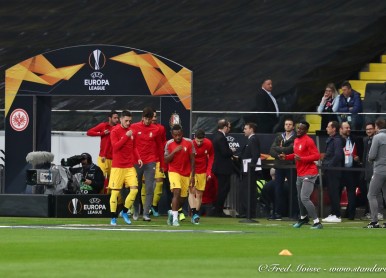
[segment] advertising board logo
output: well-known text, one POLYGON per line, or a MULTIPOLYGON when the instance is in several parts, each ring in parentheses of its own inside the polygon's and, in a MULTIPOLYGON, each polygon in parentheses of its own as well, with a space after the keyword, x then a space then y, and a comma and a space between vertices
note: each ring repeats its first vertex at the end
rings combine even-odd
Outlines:
POLYGON ((25 110, 18 108, 13 111, 10 116, 10 124, 12 128, 16 131, 21 131, 25 130, 28 126, 29 122, 29 118, 28 114, 25 110))
POLYGON ((96 198, 96 197, 94 198, 90 198, 89 200, 89 204, 84 204, 83 208, 86 214, 91 215, 101 215, 105 212, 107 211, 106 205, 104 204, 100 198, 96 198))
POLYGON ((105 66, 106 62, 106 58, 103 52, 98 49, 95 49, 89 56, 89 66, 96 71, 98 71, 102 69, 105 66))
POLYGON ((84 79, 84 85, 87 86, 89 91, 104 91, 106 90, 106 86, 110 85, 108 79, 104 78, 104 74, 99 71, 104 68, 106 64, 106 60, 107 60, 105 55, 101 50, 97 49, 90 53, 88 61, 89 62, 89 66, 95 71, 90 74, 91 79, 84 79))
POLYGON ((83 206, 81 202, 78 198, 75 198, 71 199, 68 205, 69 212, 75 215, 78 214, 80 214, 83 208, 83 206))

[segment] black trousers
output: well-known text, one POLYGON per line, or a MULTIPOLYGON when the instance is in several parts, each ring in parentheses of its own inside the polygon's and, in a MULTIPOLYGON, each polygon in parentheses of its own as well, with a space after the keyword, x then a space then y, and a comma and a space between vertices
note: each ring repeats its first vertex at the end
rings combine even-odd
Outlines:
POLYGON ((241 178, 241 180, 239 188, 239 197, 240 209, 239 213, 240 215, 244 215, 244 214, 248 216, 248 195, 249 195, 250 199, 250 215, 249 215, 252 219, 256 217, 257 197, 257 187, 256 183, 257 177, 257 173, 255 172, 251 172, 251 180, 250 178, 251 183, 249 185, 248 182, 248 176, 247 174, 243 174, 241 178), (248 190, 249 190, 249 194, 248 194, 248 190))
POLYGON ((222 174, 215 174, 217 178, 218 182, 218 186, 217 199, 215 205, 215 207, 218 212, 222 212, 226 199, 230 190, 230 185, 231 175, 229 174, 224 175, 222 174))
POLYGON ((357 172, 349 171, 342 171, 341 185, 346 187, 347 193, 348 203, 347 207, 346 214, 345 216, 350 219, 354 219, 355 218, 356 210, 356 187, 358 180, 357 176, 358 178, 357 172))
POLYGON ((339 171, 331 170, 325 170, 324 175, 327 184, 328 192, 330 200, 331 211, 330 212, 331 215, 336 215, 337 217, 341 217, 341 210, 340 206, 341 192, 342 188, 340 182, 340 177, 341 175, 339 171))

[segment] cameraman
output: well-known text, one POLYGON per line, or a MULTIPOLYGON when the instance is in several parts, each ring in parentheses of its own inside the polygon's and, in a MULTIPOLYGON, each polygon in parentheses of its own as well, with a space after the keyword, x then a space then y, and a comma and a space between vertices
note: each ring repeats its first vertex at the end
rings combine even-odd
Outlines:
POLYGON ((103 188, 105 179, 101 168, 93 163, 91 155, 87 153, 82 153, 79 158, 82 167, 70 167, 71 173, 75 176, 80 176, 80 194, 99 194, 103 188))

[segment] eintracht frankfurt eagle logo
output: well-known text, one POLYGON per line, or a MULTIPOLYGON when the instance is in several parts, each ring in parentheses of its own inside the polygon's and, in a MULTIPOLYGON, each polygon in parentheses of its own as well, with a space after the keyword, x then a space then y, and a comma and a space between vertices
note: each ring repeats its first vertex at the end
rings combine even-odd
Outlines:
POLYGON ((11 127, 16 131, 21 131, 25 130, 28 126, 29 122, 29 118, 28 113, 24 110, 19 108, 17 109, 16 109, 11 113, 10 118, 9 117, 11 127))

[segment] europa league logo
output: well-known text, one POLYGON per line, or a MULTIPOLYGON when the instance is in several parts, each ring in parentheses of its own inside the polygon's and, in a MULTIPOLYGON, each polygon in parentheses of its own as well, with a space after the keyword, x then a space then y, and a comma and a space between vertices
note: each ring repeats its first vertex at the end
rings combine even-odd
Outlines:
POLYGON ((71 199, 71 200, 68 205, 68 208, 71 213, 75 215, 80 213, 82 209, 82 204, 79 199, 75 198, 71 199))
POLYGON ((177 113, 173 113, 170 118, 169 123, 169 124, 171 128, 175 125, 181 125, 181 121, 180 117, 177 113))
POLYGON ((98 49, 96 49, 90 54, 89 59, 89 66, 95 70, 100 70, 104 67, 106 62, 106 58, 103 52, 102 52, 98 49))

